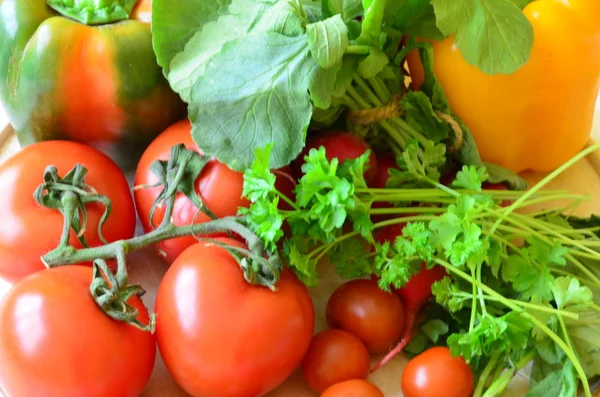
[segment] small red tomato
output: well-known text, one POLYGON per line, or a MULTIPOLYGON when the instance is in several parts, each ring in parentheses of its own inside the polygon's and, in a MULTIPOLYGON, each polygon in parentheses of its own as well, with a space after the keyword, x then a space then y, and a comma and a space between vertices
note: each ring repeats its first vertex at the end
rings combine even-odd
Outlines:
POLYGON ((473 394, 474 380, 472 370, 462 357, 453 357, 448 347, 434 347, 422 353, 411 360, 406 367, 402 375, 401 386, 404 397, 469 397, 473 394))
POLYGON ((304 163, 304 157, 309 154, 310 150, 314 148, 317 149, 322 146, 326 149, 326 156, 330 161, 336 157, 341 165, 345 160, 358 158, 370 149, 370 154, 368 164, 368 168, 365 172, 365 180, 369 183, 373 181, 378 171, 378 164, 376 156, 369 144, 356 134, 350 132, 340 131, 332 131, 316 135, 308 139, 304 149, 295 162, 295 169, 296 177, 300 178, 303 174, 301 167, 304 163))
POLYGON ((383 393, 373 384, 361 379, 350 380, 342 382, 332 385, 323 392, 320 397, 385 397, 383 393))
POLYGON ((315 335, 302 362, 302 373, 308 384, 312 389, 320 393, 332 385, 344 381, 354 379, 367 379, 370 368, 370 361, 369 352, 359 338, 346 331, 334 329, 330 329, 315 335))
POLYGON ((396 294, 385 292, 379 288, 377 282, 373 280, 357 279, 348 282, 339 287, 331 296, 326 306, 326 317, 330 328, 341 328, 359 337, 370 352, 375 354, 387 351, 393 344, 399 340, 403 332, 405 323, 404 308, 401 300, 396 294))

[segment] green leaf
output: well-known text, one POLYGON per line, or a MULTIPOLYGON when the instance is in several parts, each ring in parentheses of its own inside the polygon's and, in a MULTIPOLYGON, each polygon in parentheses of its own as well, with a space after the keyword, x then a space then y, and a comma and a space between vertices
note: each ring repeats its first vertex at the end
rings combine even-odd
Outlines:
POLYGON ((395 11, 391 10, 386 11, 386 15, 390 15, 392 26, 407 35, 423 38, 438 40, 442 40, 444 36, 437 27, 435 14, 429 0, 402 0, 398 1, 389 1, 390 7, 396 7, 395 11))
POLYGON ((378 75, 388 65, 390 61, 387 55, 382 51, 378 49, 373 48, 368 56, 363 60, 359 63, 358 71, 361 76, 365 78, 372 78, 378 75))
POLYGON ((344 56, 341 67, 337 74, 334 85, 333 92, 333 96, 340 98, 346 93, 347 87, 351 84, 355 74, 357 72, 360 58, 360 56, 356 55, 348 55, 344 56))
POLYGON ((243 216, 250 229, 259 236, 264 243, 267 249, 271 252, 277 252, 277 243, 283 236, 283 232, 282 227, 284 219, 281 213, 278 209, 279 197, 276 196, 270 200, 265 199, 252 203, 249 208, 239 208, 239 214, 243 216))
POLYGON ((600 375, 600 338, 597 337, 600 335, 600 313, 596 311, 587 311, 580 314, 579 321, 565 320, 569 335, 583 367, 588 378, 590 378, 596 375, 600 375))
POLYGON ((186 102, 190 102, 192 89, 200 77, 204 75, 208 62, 220 52, 225 44, 234 40, 239 39, 251 32, 266 32, 271 31, 290 36, 303 35, 302 17, 294 2, 290 0, 279 1, 273 4, 257 0, 233 0, 226 13, 217 20, 208 23, 195 33, 186 44, 184 49, 175 55, 172 59, 167 77, 172 87, 186 102))
POLYGON ((386 4, 386 0, 363 0, 364 15, 362 21, 362 31, 360 37, 356 40, 360 44, 378 46, 380 40, 386 4))
POLYGON ((138 0, 116 0, 99 2, 91 0, 47 0, 46 4, 64 16, 75 20, 82 24, 91 25, 100 25, 114 23, 124 20, 129 19, 132 11, 138 0))
POLYGON ((167 75, 170 71, 170 63, 174 56, 183 50, 188 41, 209 22, 217 20, 219 16, 226 13, 231 0, 188 0, 184 2, 178 2, 175 7, 172 0, 152 0, 152 25, 153 44, 159 65, 163 68, 167 75))
POLYGON ((255 148, 255 157, 251 167, 244 172, 244 176, 243 195, 248 198, 251 202, 255 202, 261 199, 267 198, 270 194, 276 190, 275 185, 276 178, 274 174, 271 173, 269 165, 270 161, 270 154, 274 145, 271 143, 264 148, 255 148))
POLYGON ((433 343, 437 343, 440 337, 447 334, 449 330, 448 324, 443 321, 439 319, 431 319, 421 326, 421 330, 425 336, 433 342, 433 343))
POLYGON ((308 87, 313 104, 317 108, 322 110, 327 109, 331 106, 335 88, 337 75, 340 71, 343 64, 341 62, 327 69, 321 68, 314 62, 307 67, 309 78, 308 87))
POLYGON ((313 23, 319 21, 323 19, 322 5, 320 0, 301 0, 300 2, 302 5, 304 12, 305 13, 309 23, 313 23))
POLYGON ((348 45, 348 31, 346 26, 340 15, 336 15, 325 20, 310 24, 306 27, 308 38, 308 42, 309 48, 313 57, 319 66, 323 68, 329 68, 341 63, 345 51, 348 45))
POLYGON ((316 268, 317 264, 315 261, 299 249, 297 245, 293 244, 290 240, 286 240, 284 244, 284 249, 289 260, 289 264, 291 265, 299 279, 305 284, 310 287, 318 286, 319 276, 316 268))
POLYGON ((323 14, 327 17, 331 17, 337 14, 341 16, 344 22, 348 22, 363 14, 363 6, 361 0, 323 0, 322 3, 323 10, 323 14))
POLYGON ((360 239, 347 239, 337 245, 329 255, 330 262, 334 265, 336 274, 345 279, 349 280, 364 277, 373 273, 373 260, 370 254, 370 250, 367 249, 365 241, 360 239))
POLYGON ((571 305, 580 305, 593 303, 593 293, 589 288, 581 285, 578 279, 570 277, 558 277, 555 281, 552 291, 556 303, 558 308, 561 309, 565 308, 571 305))
POLYGON ((467 190, 482 191, 482 184, 486 181, 487 177, 486 169, 482 167, 469 166, 465 165, 462 170, 457 173, 455 181, 453 181, 452 186, 455 187, 467 189, 467 190))
POLYGON ((449 137, 450 131, 450 127, 448 123, 441 119, 435 112, 430 99, 424 92, 411 90, 404 95, 401 101, 401 106, 404 111, 404 115, 407 122, 417 130, 423 132, 428 138, 438 144, 449 137))
POLYGON ((515 290, 522 293, 522 297, 527 300, 532 298, 547 299, 552 299, 552 288, 554 284, 554 277, 547 266, 537 267, 527 259, 519 255, 514 254, 509 256, 502 269, 504 279, 511 282, 515 290))
POLYGON ((527 5, 531 3, 536 0, 509 0, 513 3, 520 9, 524 9, 527 5))
POLYGON ((528 182, 518 175, 511 171, 498 165, 490 163, 484 162, 485 167, 488 174, 488 182, 494 184, 498 184, 503 183, 508 185, 511 190, 516 190, 523 191, 528 189, 528 182))
POLYGON ((519 8, 510 0, 458 0, 454 1, 440 0, 432 0, 433 5, 437 19, 437 27, 447 36, 456 34, 455 40, 457 45, 466 61, 488 74, 511 74, 518 70, 528 61, 533 45, 534 36, 532 25, 519 8))
POLYGON ((536 383, 534 387, 526 394, 526 397, 559 397, 562 386, 562 375, 561 371, 554 371, 548 375, 542 380, 536 383))
POLYGON ((312 108, 308 90, 310 79, 318 69, 309 54, 306 36, 290 37, 271 32, 251 34, 242 39, 227 43, 222 50, 207 64, 206 73, 195 83, 189 110, 189 117, 193 125, 192 136, 199 147, 206 153, 214 156, 234 170, 244 170, 251 165, 256 147, 263 147, 272 142, 276 143, 271 156, 271 168, 280 168, 290 163, 301 151, 312 113, 312 108), (244 74, 236 73, 240 64, 244 64, 244 74))

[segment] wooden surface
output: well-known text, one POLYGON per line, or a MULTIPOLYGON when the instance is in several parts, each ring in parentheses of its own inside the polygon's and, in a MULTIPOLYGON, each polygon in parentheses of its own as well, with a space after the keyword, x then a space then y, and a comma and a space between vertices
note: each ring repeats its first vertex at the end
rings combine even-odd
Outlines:
MULTIPOLYGON (((590 199, 579 208, 578 214, 585 215, 592 213, 600 213, 600 153, 595 153, 585 160, 581 161, 549 185, 547 189, 568 189, 573 193, 590 195, 590 199)), ((150 250, 144 250, 130 254, 128 261, 132 281, 141 283, 148 291, 143 298, 148 308, 153 309, 156 289, 168 266, 150 250)), ((386 397, 401 397, 400 378, 406 361, 403 356, 399 356, 369 379, 380 387, 386 397)), ((161 359, 158 357, 152 377, 142 396, 149 397, 178 397, 186 395, 174 382, 167 372, 161 359)), ((341 282, 329 269, 322 269, 324 277, 319 288, 311 291, 316 313, 316 332, 325 328, 324 312, 325 304, 331 293, 341 282)), ((308 397, 317 396, 304 383, 297 370, 280 388, 269 394, 270 397, 308 397)), ((19 147, 10 128, 3 128, 0 119, 0 161, 18 151, 19 147)), ((504 395, 512 397, 524 396, 528 388, 527 374, 523 373, 518 375, 504 395)), ((529 173, 524 176, 533 183, 541 179, 544 175, 529 173)), ((600 136, 600 123, 596 123, 594 136, 600 136)), ((373 357, 374 363, 381 357, 373 357)), ((0 290, 4 287, 0 285, 0 290)))

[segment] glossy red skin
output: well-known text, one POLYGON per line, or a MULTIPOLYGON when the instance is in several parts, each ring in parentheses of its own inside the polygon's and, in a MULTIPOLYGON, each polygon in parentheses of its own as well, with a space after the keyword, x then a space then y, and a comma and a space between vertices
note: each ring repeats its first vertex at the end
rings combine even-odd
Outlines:
POLYGON ((330 387, 323 392, 320 397, 385 397, 383 393, 373 384, 361 379, 356 379, 338 383, 330 387))
POLYGON ((330 131, 310 137, 307 141, 305 147, 294 163, 294 169, 296 177, 300 178, 303 174, 301 167, 304 163, 304 157, 314 148, 325 147, 326 152, 326 156, 330 161, 336 157, 341 165, 345 160, 358 158, 370 149, 369 166, 365 173, 365 179, 369 185, 376 177, 378 170, 378 164, 376 155, 370 146, 359 136, 350 132, 340 131, 330 131))
MULTIPOLYGON (((152 373, 156 354, 155 337, 151 334, 112 319, 99 309, 88 291, 93 270, 80 266, 67 266, 39 272, 24 279, 10 290, 0 304, 0 386, 8 396, 15 397, 41 396, 46 397, 136 397, 143 391, 152 373)), ((139 311, 138 321, 148 324, 148 312, 138 297, 132 297, 128 302, 139 311)))
MULTIPOLYGON (((239 207, 249 207, 249 201, 243 197, 243 173, 234 171, 224 164, 212 159, 205 167, 196 181, 196 191, 211 211, 219 218, 236 215, 239 207)), ((168 160, 173 146, 182 143, 190 150, 201 151, 193 141, 191 134, 191 124, 187 119, 172 125, 154 140, 145 151, 138 164, 134 182, 136 186, 151 185, 159 181, 149 168, 155 160, 168 160)), ((199 211, 195 205, 184 195, 179 193, 175 202, 172 223, 178 226, 203 223, 210 220, 209 216, 199 211)), ((163 187, 156 187, 135 190, 134 195, 137 211, 145 233, 154 229, 148 220, 152 204, 160 193, 163 187)), ((197 239, 192 236, 188 236, 164 241, 158 245, 159 251, 168 263, 172 263, 185 249, 196 243, 197 239)), ((291 168, 287 167, 278 171, 276 187, 287 196, 291 197, 295 182, 291 176, 291 168)), ((153 218, 154 224, 159 225, 164 216, 165 208, 157 208, 153 218)), ((282 201, 279 207, 288 209, 282 201)), ((224 234, 212 236, 226 236, 224 234)))
MULTIPOLYGON (((200 242, 186 249, 170 267, 159 287, 156 301, 157 327, 156 332, 158 345, 167 368, 179 386, 193 397, 254 397, 264 395, 284 382, 299 365, 309 346, 314 330, 314 309, 306 287, 287 269, 283 271, 275 293, 264 287, 252 286, 247 283, 238 264, 226 250, 210 243, 200 242)), ((237 240, 221 239, 232 245, 243 246, 237 240)))
POLYGON ((308 385, 317 392, 321 393, 334 384, 348 380, 357 379, 365 379, 369 376, 370 364, 369 351, 358 337, 344 330, 329 329, 315 335, 302 362, 302 373, 308 385))
POLYGON ((336 289, 328 301, 326 308, 326 317, 330 328, 339 328, 349 332, 360 338, 370 352, 374 354, 386 352, 393 344, 399 340, 404 329, 404 309, 401 299, 395 294, 386 292, 380 289, 374 280, 357 279, 345 283, 336 289))
MULTIPOLYGON (((34 200, 33 193, 42 182, 45 168, 50 165, 55 165, 62 177, 79 162, 89 169, 85 181, 100 193, 107 196, 112 201, 112 212, 102 230, 104 237, 110 242, 133 237, 135 231, 136 215, 128 183, 122 172, 110 158, 95 149, 80 143, 61 141, 45 141, 28 146, 0 165, 0 264, 0 278, 12 283, 16 282, 26 276, 45 268, 40 257, 57 247, 62 232, 63 216, 59 211, 42 207, 34 200)), ((105 208, 99 204, 87 205, 88 223, 84 236, 90 246, 104 245, 97 234, 97 226, 105 208)), ((70 244, 79 248, 81 245, 72 231, 70 244)))
POLYGON ((422 353, 411 360, 405 368, 402 377, 401 384, 404 397, 468 397, 472 396, 474 385, 474 380, 471 368, 462 357, 451 357, 450 350, 446 347, 434 347, 422 353))

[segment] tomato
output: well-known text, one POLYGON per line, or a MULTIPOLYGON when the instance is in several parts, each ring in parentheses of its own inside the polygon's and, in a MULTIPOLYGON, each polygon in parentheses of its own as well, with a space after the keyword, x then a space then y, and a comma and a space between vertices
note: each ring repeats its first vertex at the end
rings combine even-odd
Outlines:
MULTIPOLYGON (((107 196, 112 201, 112 212, 102 229, 103 236, 110 242, 133 237, 135 230, 136 216, 129 186, 125 177, 116 164, 108 157, 91 147, 78 143, 63 141, 46 141, 27 146, 0 165, 0 235, 0 278, 13 283, 32 273, 45 269, 40 257, 58 246, 63 226, 63 215, 57 210, 44 208, 34 200, 33 193, 43 181, 44 170, 50 165, 56 165, 60 176, 64 176, 78 163, 84 164, 88 171, 85 181, 100 193, 107 196)), ((104 211, 104 206, 99 204, 87 205, 88 222, 84 236, 90 246, 98 246, 103 244, 97 233, 97 226, 104 211)), ((75 247, 82 247, 72 231, 70 243, 75 247)))
POLYGON ((383 393, 373 384, 361 379, 355 379, 353 380, 345 381, 332 385, 323 392, 320 397, 384 397, 383 393))
POLYGON ((405 368, 402 377, 401 384, 404 397, 469 397, 473 394, 474 380, 472 370, 462 357, 453 358, 448 347, 434 347, 429 349, 412 359, 405 368))
MULTIPOLYGON (((239 207, 248 207, 250 202, 242 196, 243 188, 243 173, 234 171, 224 164, 212 159, 207 164, 196 181, 196 191, 202 199, 206 206, 219 218, 236 215, 239 207)), ((138 186, 143 185, 151 185, 159 181, 149 168, 156 160, 168 160, 172 147, 178 144, 183 144, 190 150, 201 152, 194 142, 191 135, 191 124, 187 119, 172 125, 153 141, 143 154, 137 167, 134 184, 138 186)), ((195 205, 183 193, 178 193, 175 203, 172 221, 176 226, 181 226, 206 222, 210 220, 209 216, 199 211, 195 205)), ((154 187, 135 190, 134 195, 136 206, 143 228, 146 233, 154 229, 149 220, 150 211, 155 200, 161 191, 163 187, 154 187)), ((164 241, 158 244, 159 251, 170 264, 187 248, 197 242, 193 235, 164 241)), ((291 197, 295 182, 291 176, 291 167, 275 171, 278 177, 276 187, 287 196, 291 197)), ((165 207, 156 209, 153 219, 155 225, 159 225, 164 216, 165 207)), ((282 199, 280 207, 285 208, 284 203, 282 199)))
MULTIPOLYGON (((38 272, 22 280, 12 288, 0 303, 0 386, 8 396, 15 397, 41 396, 46 397, 105 397, 136 397, 143 391, 152 373, 156 354, 155 337, 151 334, 110 318, 95 303, 89 291, 92 274, 92 269, 80 266, 66 266, 38 272)), ((142 302, 136 295, 127 302, 139 311, 138 321, 148 324, 148 313, 142 302)))
POLYGON ((301 167, 304 163, 304 157, 308 155, 311 149, 316 148, 324 147, 326 151, 326 156, 330 161, 336 157, 341 165, 345 160, 358 158, 370 149, 370 154, 368 163, 368 167, 364 175, 366 181, 370 184, 376 176, 378 171, 378 165, 376 156, 369 144, 356 134, 350 132, 338 131, 330 131, 310 137, 307 141, 304 149, 298 157, 294 164, 296 177, 300 178, 303 174, 301 167))
POLYGON ((347 331, 335 329, 329 329, 315 335, 302 362, 302 373, 309 386, 314 390, 320 393, 335 384, 343 381, 355 379, 365 379, 369 376, 370 364, 369 352, 359 338, 347 331))
MULTIPOLYGON (((189 394, 195 397, 239 397, 262 396, 282 384, 298 366, 304 356, 312 338, 314 327, 314 311, 308 290, 288 269, 284 269, 275 292, 265 287, 248 285, 237 261, 223 248, 209 242, 200 242, 186 249, 170 267, 159 287, 156 301, 157 327, 156 332, 158 345, 167 368, 177 383, 189 394)), ((240 242, 230 239, 220 239, 231 245, 243 246, 240 242)))
POLYGON ((371 353, 382 353, 388 350, 401 337, 405 324, 403 304, 399 297, 392 293, 387 293, 379 288, 376 281, 372 280, 357 279, 348 282, 339 287, 331 296, 326 307, 326 317, 330 328, 341 328, 359 337, 371 353))

